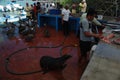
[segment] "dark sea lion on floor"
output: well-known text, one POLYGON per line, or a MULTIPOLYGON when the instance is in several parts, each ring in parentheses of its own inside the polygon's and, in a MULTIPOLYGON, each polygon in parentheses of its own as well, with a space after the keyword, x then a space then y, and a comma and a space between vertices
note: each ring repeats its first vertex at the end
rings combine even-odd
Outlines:
POLYGON ((54 58, 50 56, 43 56, 40 60, 40 65, 42 69, 43 73, 44 74, 50 71, 57 70, 62 70, 63 69, 68 65, 64 63, 68 60, 68 59, 72 57, 72 56, 67 54, 60 57, 56 58, 54 58))

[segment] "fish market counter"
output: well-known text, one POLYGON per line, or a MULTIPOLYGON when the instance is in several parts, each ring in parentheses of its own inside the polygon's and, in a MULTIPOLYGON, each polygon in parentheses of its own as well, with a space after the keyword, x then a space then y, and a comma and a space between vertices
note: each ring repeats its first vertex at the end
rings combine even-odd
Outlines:
MULTIPOLYGON (((120 80, 120 45, 117 45, 113 43, 107 43, 103 41, 100 41, 96 49, 91 58, 89 63, 88 64, 83 74, 82 75, 81 79, 79 80, 120 80)), ((120 35, 114 35, 116 36, 112 39, 120 38, 120 35)))
MULTIPOLYGON (((62 17, 59 15, 43 14, 40 14, 39 12, 38 17, 38 23, 39 27, 44 26, 46 23, 46 25, 55 27, 56 31, 57 31, 62 28, 62 22, 61 24, 62 20, 61 21, 62 17)), ((79 29, 79 25, 80 17, 74 17, 70 16, 69 19, 69 26, 71 30, 75 30, 76 33, 76 35, 79 29)))
POLYGON ((120 68, 120 48, 107 44, 103 42, 100 42, 97 47, 89 63, 88 64, 88 65, 82 76, 80 80, 120 80, 120 70, 119 72, 120 68))

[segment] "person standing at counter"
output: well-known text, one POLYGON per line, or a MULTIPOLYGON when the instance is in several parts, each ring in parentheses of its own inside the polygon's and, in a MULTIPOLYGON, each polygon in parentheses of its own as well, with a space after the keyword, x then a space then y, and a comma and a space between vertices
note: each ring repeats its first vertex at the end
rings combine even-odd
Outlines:
POLYGON ((92 20, 93 20, 95 16, 95 12, 93 11, 88 11, 88 12, 85 18, 83 18, 80 22, 80 46, 81 56, 80 61, 83 60, 88 60, 87 55, 89 52, 92 46, 92 44, 94 40, 94 38, 102 38, 103 36, 101 34, 95 33, 92 32, 92 20))
POLYGON ((62 9, 62 26, 64 35, 67 36, 69 35, 69 17, 71 13, 69 9, 69 6, 67 5, 66 4, 65 8, 62 9))
POLYGON ((36 10, 37 12, 36 13, 38 17, 38 13, 42 12, 41 11, 41 6, 40 2, 37 2, 36 10))
POLYGON ((26 5, 25 10, 27 14, 26 15, 29 20, 31 17, 31 13, 30 15, 31 11, 31 8, 27 2, 26 5))
MULTIPOLYGON (((98 28, 102 28, 100 29, 104 28, 104 25, 99 22, 96 17, 94 17, 94 19, 90 22, 92 22, 92 26, 95 26, 93 27, 92 28, 92 29, 94 32, 95 33, 99 33, 99 32, 98 28)), ((94 9, 90 8, 89 7, 88 13, 90 11, 93 12, 94 11, 95 12, 94 15, 95 16, 97 16, 97 13, 94 9)), ((83 13, 80 18, 81 20, 85 18, 86 18, 87 14, 87 13, 83 13)), ((95 38, 96 43, 98 43, 99 39, 95 38)))
POLYGON ((81 14, 86 12, 87 6, 87 4, 85 0, 81 0, 83 1, 79 4, 81 14))

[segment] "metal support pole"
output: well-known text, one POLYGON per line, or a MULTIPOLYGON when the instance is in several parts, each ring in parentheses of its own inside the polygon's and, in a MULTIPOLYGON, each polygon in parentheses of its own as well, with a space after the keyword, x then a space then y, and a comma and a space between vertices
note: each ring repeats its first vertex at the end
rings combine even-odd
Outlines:
POLYGON ((117 18, 118 14, 118 0, 115 0, 116 10, 116 15, 115 15, 117 18))

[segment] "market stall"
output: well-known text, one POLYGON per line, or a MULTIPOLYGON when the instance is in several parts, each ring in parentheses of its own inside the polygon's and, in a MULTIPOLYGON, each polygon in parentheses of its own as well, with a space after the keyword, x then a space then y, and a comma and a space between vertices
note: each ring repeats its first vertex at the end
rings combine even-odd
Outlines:
MULTIPOLYGON (((59 28, 60 29, 62 27, 61 20, 62 17, 60 15, 56 15, 44 14, 38 14, 38 23, 39 27, 44 26, 44 24, 55 27, 55 28, 57 32, 59 28)), ((80 19, 81 18, 77 17, 70 16, 69 25, 72 30, 75 30, 76 33, 76 35, 79 29, 79 23, 80 19)))
MULTIPOLYGON (((119 73, 120 67, 120 43, 119 45, 120 41, 120 33, 117 33, 113 31, 116 31, 116 29, 114 29, 109 26, 108 26, 102 31, 104 32, 104 36, 109 37, 108 41, 107 38, 100 41, 94 53, 93 52, 93 56, 91 58, 90 62, 89 62, 87 67, 84 72, 80 80, 120 80, 120 71, 119 73), (114 35, 115 36, 110 38, 111 33, 114 34, 114 35)), ((118 30, 117 28, 117 32, 119 32, 119 29, 118 30)), ((120 24, 119 27, 120 29, 120 24)))

